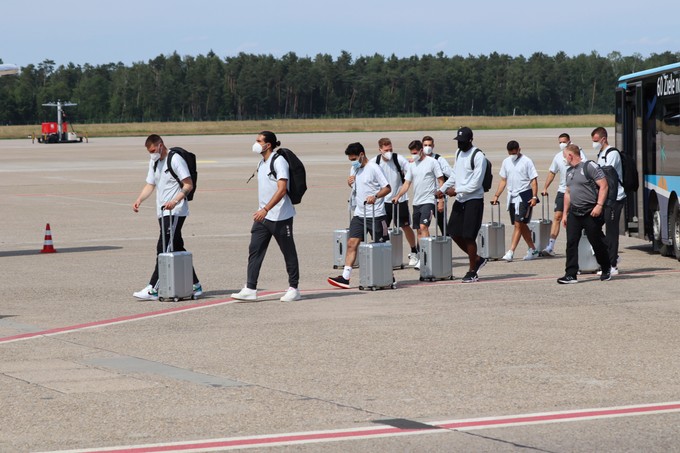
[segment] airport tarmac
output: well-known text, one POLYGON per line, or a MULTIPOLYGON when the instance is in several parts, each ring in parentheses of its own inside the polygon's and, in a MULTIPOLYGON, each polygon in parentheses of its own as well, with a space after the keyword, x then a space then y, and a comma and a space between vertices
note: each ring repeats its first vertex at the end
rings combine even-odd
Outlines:
MULTIPOLYGON (((343 152, 348 142, 359 141, 375 156, 379 137, 391 136, 397 152, 407 153, 406 145, 427 132, 387 133, 279 134, 282 146, 292 148, 305 161, 310 189, 297 209, 294 227, 301 268, 302 301, 282 303, 278 299, 288 286, 282 255, 272 241, 260 278, 261 302, 237 303, 228 296, 244 285, 250 226, 257 203, 256 179, 246 184, 260 157, 250 151, 256 135, 164 137, 168 146, 183 146, 198 154, 199 187, 183 232, 205 292, 203 299, 174 303, 140 302, 130 296, 148 282, 153 266, 158 229, 152 196, 136 214, 131 207, 144 183, 148 161, 143 137, 89 139, 89 143, 44 145, 25 140, 0 141, 2 303, 0 314, 0 452, 79 450, 119 452, 221 451, 244 448, 273 451, 391 452, 396 451, 680 451, 680 343, 677 287, 680 265, 677 260, 652 254, 649 242, 622 236, 620 275, 605 283, 593 275, 582 275, 578 285, 557 285, 556 279, 564 274, 564 230, 557 241, 557 257, 521 261, 527 247, 521 242, 514 262, 489 262, 475 284, 461 284, 467 262, 454 245, 454 281, 423 283, 414 269, 395 270, 398 289, 373 292, 358 291, 358 269, 353 276, 354 289, 340 290, 327 285, 326 278, 340 272, 332 268, 332 230, 346 226, 349 164, 343 152), (50 224, 56 254, 41 254, 46 223, 50 224)), ((516 139, 537 167, 542 189, 561 129, 476 131, 475 142, 493 163, 495 190, 507 140, 516 139)), ((454 130, 434 132, 436 151, 454 161, 454 130)), ((590 129, 570 129, 571 138, 592 158, 590 129)), ((507 245, 513 230, 504 211, 507 245)))

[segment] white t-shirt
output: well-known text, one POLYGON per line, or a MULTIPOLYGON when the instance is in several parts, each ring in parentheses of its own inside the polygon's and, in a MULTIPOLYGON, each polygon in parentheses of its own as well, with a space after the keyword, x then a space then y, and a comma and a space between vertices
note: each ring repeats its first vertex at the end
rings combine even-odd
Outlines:
MULTIPOLYGON (((560 178, 559 185, 557 191, 560 193, 565 193, 566 189, 566 173, 569 167, 568 163, 564 157, 563 151, 559 151, 555 156, 549 168, 549 171, 554 174, 560 173, 560 178)), ((582 162, 583 161, 587 160, 584 152, 581 149, 580 153, 582 162)))
POLYGON ((532 160, 525 155, 521 155, 520 159, 516 159, 516 156, 508 156, 503 162, 499 174, 502 178, 506 179, 506 186, 508 194, 508 204, 521 202, 519 194, 531 188, 530 181, 539 176, 532 160))
MULTIPOLYGON (((612 146, 608 146, 607 149, 602 150, 600 152, 597 157, 597 162, 601 167, 604 166, 609 165, 614 167, 618 175, 620 181, 624 180, 623 179, 622 162, 619 152, 613 150, 609 152, 609 153, 605 159, 606 151, 612 146)), ((617 198, 615 198, 619 201, 626 197, 624 188, 621 183, 618 186, 617 198)))
MULTIPOLYGON (((391 203, 394 196, 402 186, 402 181, 401 176, 397 170, 395 165, 393 159, 386 161, 380 156, 379 165, 391 187, 391 192, 387 195, 384 198, 385 203, 391 203)), ((402 170, 405 174, 409 165, 408 160, 401 155, 397 154, 397 159, 402 170)), ((399 200, 399 202, 408 201, 408 195, 406 192, 399 200)), ((374 163, 376 158, 372 159, 374 163)))
MULTIPOLYGON (((364 166, 359 168, 356 172, 355 177, 354 189, 353 193, 354 197, 355 215, 364 218, 373 216, 373 207, 369 205, 364 206, 364 202, 368 196, 374 196, 383 188, 390 184, 389 183, 384 173, 374 160, 369 160, 364 166)), ((378 198, 374 204, 376 217, 383 216, 386 214, 384 206, 384 198, 378 198)), ((355 171, 351 169, 351 175, 355 171)))
MULTIPOLYGON (((447 160, 443 156, 439 155, 439 157, 435 159, 438 162, 443 173, 445 178, 447 178, 447 175, 450 177, 452 173, 452 169, 450 165, 447 160)), ((434 154, 430 157, 435 157, 434 154)))
MULTIPOLYGON (((167 163, 168 157, 159 161, 155 172, 154 169, 154 161, 150 159, 148 172, 146 179, 146 183, 156 186, 156 201, 157 215, 159 218, 163 215, 170 215, 170 211, 165 211, 161 214, 161 206, 175 198, 181 189, 180 185, 171 174, 167 168, 167 163)), ((174 171, 180 181, 190 177, 190 173, 187 165, 185 161, 179 154, 174 154, 171 160, 171 164, 174 171)), ((176 216, 185 217, 189 215, 188 200, 182 199, 171 212, 176 216)))
POLYGON ((415 160, 409 166, 405 178, 406 181, 411 181, 413 189, 413 206, 419 206, 425 204, 431 204, 435 203, 435 197, 434 195, 439 185, 436 178, 444 177, 439 163, 429 156, 425 156, 422 160, 415 160))
MULTIPOLYGON (((281 156, 277 157, 274 163, 274 169, 276 172, 276 180, 273 174, 270 174, 270 168, 271 160, 276 153, 272 152, 268 159, 260 162, 257 173, 258 179, 258 198, 259 208, 262 209, 272 199, 278 188, 277 181, 282 179, 289 180, 289 163, 281 156)), ((294 216, 296 212, 287 193, 265 216, 266 219, 272 221, 280 221, 288 219, 294 216)), ((287 189, 289 186, 289 181, 287 181, 287 189)))

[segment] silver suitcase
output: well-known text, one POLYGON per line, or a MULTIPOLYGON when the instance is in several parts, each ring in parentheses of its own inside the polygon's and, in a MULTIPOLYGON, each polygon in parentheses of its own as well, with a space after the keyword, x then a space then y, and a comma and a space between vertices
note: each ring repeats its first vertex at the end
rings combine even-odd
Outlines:
MULTIPOLYGON (((367 226, 367 220, 364 216, 364 235, 365 241, 358 247, 360 275, 360 281, 359 290, 365 290, 392 289, 397 288, 393 278, 392 259, 392 246, 390 242, 380 243, 368 243, 367 226)), ((373 204, 373 231, 375 237, 375 207, 373 204)))
POLYGON ((552 223, 550 219, 546 218, 545 214, 546 208, 549 213, 549 196, 547 195, 542 195, 541 212, 541 219, 530 221, 529 226, 532 240, 536 250, 541 251, 545 249, 549 243, 552 223))
MULTIPOLYGON (((194 299, 193 292, 193 273, 192 256, 191 252, 185 251, 180 251, 176 252, 172 250, 172 245, 174 233, 174 223, 170 220, 170 243, 166 247, 165 238, 165 234, 162 234, 162 242, 164 253, 158 254, 158 266, 159 270, 158 291, 159 301, 163 301, 172 299, 176 302, 180 300, 189 298, 194 299)), ((167 217, 171 220, 172 216, 163 216, 162 214, 162 225, 165 226, 165 217, 167 217)))
MULTIPOLYGON (((347 248, 347 243, 349 236, 349 228, 341 228, 333 231, 333 269, 340 269, 344 268, 347 248)), ((348 202, 349 223, 351 223, 352 215, 352 209, 351 202, 352 194, 348 202)))
POLYGON ((594 273, 598 271, 600 267, 595 256, 594 251, 583 229, 579 242, 578 249, 578 257, 579 271, 582 273, 594 273))
POLYGON ((484 258, 496 260, 500 259, 505 253, 505 226, 501 221, 501 216, 500 203, 497 203, 496 206, 498 210, 498 221, 496 222, 494 218, 494 206, 491 207, 491 222, 482 224, 479 232, 477 238, 478 255, 484 258))
MULTIPOLYGON (((420 281, 433 281, 438 280, 453 279, 452 266, 452 239, 446 233, 446 222, 444 222, 444 227, 443 236, 433 236, 420 239, 420 281)), ((437 201, 435 198, 435 222, 438 221, 437 201)), ((445 202, 445 206, 443 214, 446 219, 447 203, 446 196, 444 196, 445 202)), ((434 223, 435 235, 437 232, 437 225, 434 223)))
POLYGON ((392 265, 393 269, 404 269, 403 256, 403 233, 399 226, 399 206, 398 203, 393 205, 393 226, 389 229, 390 241, 392 248, 392 265), (396 213, 394 212, 396 207, 396 213))

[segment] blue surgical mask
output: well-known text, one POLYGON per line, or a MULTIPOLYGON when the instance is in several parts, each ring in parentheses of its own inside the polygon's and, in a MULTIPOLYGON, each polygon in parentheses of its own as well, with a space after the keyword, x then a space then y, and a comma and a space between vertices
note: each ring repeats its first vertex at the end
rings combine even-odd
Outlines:
POLYGON ((351 164, 352 168, 356 171, 357 170, 361 167, 361 161, 359 160, 354 160, 356 161, 352 161, 351 164))

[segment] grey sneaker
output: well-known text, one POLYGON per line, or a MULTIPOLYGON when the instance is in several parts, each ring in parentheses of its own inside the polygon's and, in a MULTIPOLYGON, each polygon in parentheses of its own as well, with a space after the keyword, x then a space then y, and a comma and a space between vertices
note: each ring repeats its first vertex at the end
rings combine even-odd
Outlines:
POLYGON ((558 284, 573 284, 578 283, 577 277, 569 275, 566 275, 562 277, 557 279, 558 284))
POLYGON ((476 282, 478 281, 478 277, 477 273, 473 271, 468 271, 465 275, 462 280, 462 283, 471 283, 476 282))

